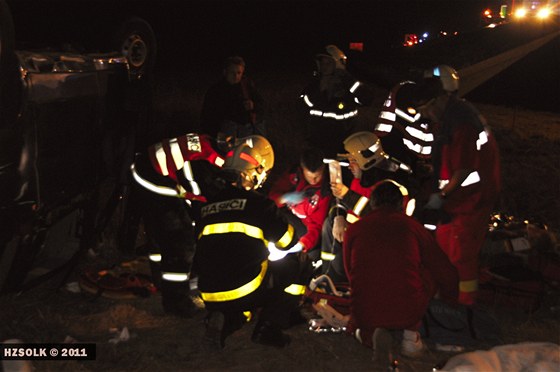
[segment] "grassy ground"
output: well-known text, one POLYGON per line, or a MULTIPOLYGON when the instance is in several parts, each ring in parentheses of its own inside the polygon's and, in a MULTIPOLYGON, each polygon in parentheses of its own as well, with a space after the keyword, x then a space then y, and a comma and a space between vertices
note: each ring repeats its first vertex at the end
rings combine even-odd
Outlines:
MULTIPOLYGON (((250 343, 251 323, 228 339, 226 349, 220 353, 209 353, 201 348, 200 342, 204 331, 203 314, 193 319, 186 320, 165 316, 160 306, 158 295, 130 300, 112 300, 58 288, 59 282, 52 280, 29 292, 2 297, 0 309, 0 339, 16 338, 31 342, 60 342, 72 340, 97 343, 97 359, 89 362, 70 361, 66 362, 40 361, 32 362, 37 371, 145 371, 168 370, 195 371, 200 370, 277 371, 364 371, 372 369, 371 352, 345 334, 313 334, 303 324, 290 329, 292 344, 282 351, 250 343), (110 342, 125 326, 130 333, 130 339, 116 343, 110 342)), ((513 108, 477 105, 496 131, 502 154, 504 185, 502 208, 510 214, 525 218, 533 217, 541 219, 557 231, 560 224, 558 201, 560 197, 560 115, 517 110, 513 108)), ((307 79, 306 75, 290 75, 280 78, 277 72, 253 75, 267 102, 267 122, 271 139, 276 151, 279 168, 296 160, 301 144, 300 136, 301 124, 296 108, 299 92, 307 79)), ((531 313, 518 306, 502 307, 497 304, 486 309, 500 327, 501 335, 494 343, 480 342, 475 348, 487 348, 494 345, 533 341, 560 342, 559 302, 558 292, 549 288, 539 308, 531 313)), ((198 126, 198 115, 204 92, 216 75, 202 73, 191 77, 161 76, 156 87, 158 122, 168 133, 196 130, 198 126)), ((418 360, 400 359, 400 371, 431 371, 434 365, 455 354, 432 350, 418 360)), ((99 256, 86 258, 79 268, 89 265, 101 266, 115 263, 119 256, 113 240, 105 239, 99 256)), ((375 122, 378 110, 387 92, 377 88, 376 102, 362 112, 360 126, 368 130, 375 122)), ((78 269, 69 281, 77 280, 78 269)))

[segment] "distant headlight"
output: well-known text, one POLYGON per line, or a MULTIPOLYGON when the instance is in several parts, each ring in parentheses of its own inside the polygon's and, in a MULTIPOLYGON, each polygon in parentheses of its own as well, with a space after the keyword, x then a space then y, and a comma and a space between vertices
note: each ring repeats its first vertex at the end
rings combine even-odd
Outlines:
POLYGON ((537 13, 537 17, 541 19, 544 19, 549 17, 551 13, 550 9, 546 8, 541 8, 537 13))
POLYGON ((526 16, 527 14, 527 10, 523 8, 520 8, 515 11, 515 16, 518 18, 522 18, 526 16))

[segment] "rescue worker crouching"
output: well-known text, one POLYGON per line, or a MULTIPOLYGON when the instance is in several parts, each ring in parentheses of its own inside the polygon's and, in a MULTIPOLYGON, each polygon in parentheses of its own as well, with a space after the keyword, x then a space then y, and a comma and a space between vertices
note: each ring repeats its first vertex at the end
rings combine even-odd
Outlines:
POLYGON ((140 212, 150 244, 150 261, 153 278, 162 295, 162 304, 166 313, 183 317, 190 317, 200 310, 191 300, 189 280, 195 248, 194 219, 191 215, 196 204, 205 201, 203 194, 214 182, 216 171, 224 164, 224 159, 214 141, 209 136, 190 133, 176 138, 166 139, 149 147, 145 153, 138 153, 131 167, 135 187, 133 191, 138 197, 140 212))
POLYGON ((310 280, 310 263, 304 260, 300 262, 299 255, 287 253, 301 250, 293 227, 282 218, 273 202, 260 193, 254 191, 262 185, 274 163, 273 149, 267 141, 251 144, 244 143, 237 146, 229 153, 219 177, 224 181, 223 186, 218 192, 207 197, 207 202, 202 209, 198 233, 197 249, 194 260, 194 270, 198 276, 198 287, 208 313, 205 341, 208 348, 217 349, 225 348, 225 339, 241 327, 247 320, 244 313, 260 309, 259 317, 252 334, 252 342, 279 347, 285 347, 291 339, 281 331, 288 326, 290 314, 297 308, 306 283, 310 280))
POLYGON ((377 136, 371 132, 363 131, 352 134, 344 141, 345 155, 349 162, 349 167, 353 177, 350 187, 341 182, 331 182, 331 188, 334 198, 322 228, 322 241, 321 258, 323 265, 323 273, 328 275, 336 282, 343 282, 347 281, 342 254, 342 244, 345 232, 348 226, 367 214, 371 211, 369 200, 372 189, 380 182, 391 182, 400 189, 403 199, 403 209, 408 216, 413 214, 415 206, 415 200, 410 196, 411 172, 410 167, 385 153, 377 136))

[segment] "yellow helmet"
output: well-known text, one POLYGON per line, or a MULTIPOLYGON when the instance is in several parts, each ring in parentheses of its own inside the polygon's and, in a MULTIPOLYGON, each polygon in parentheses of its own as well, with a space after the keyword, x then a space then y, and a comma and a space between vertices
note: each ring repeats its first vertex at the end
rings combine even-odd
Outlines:
POLYGON ((264 137, 257 135, 247 137, 238 139, 236 145, 228 154, 225 160, 224 169, 238 171, 241 178, 241 186, 247 189, 256 189, 263 184, 274 165, 274 153, 270 142, 264 137))
POLYGON ((361 170, 368 170, 387 157, 382 148, 380 140, 374 133, 366 131, 360 131, 362 132, 357 132, 351 135, 344 140, 344 148, 356 162, 361 170))

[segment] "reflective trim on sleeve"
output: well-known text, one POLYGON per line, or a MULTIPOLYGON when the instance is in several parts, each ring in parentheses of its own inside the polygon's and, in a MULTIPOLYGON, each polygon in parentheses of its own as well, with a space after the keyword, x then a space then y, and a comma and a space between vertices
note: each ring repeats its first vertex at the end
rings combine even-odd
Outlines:
POLYGON ((321 254, 321 259, 325 261, 332 261, 335 259, 336 255, 329 252, 322 251, 321 254))
POLYGON ((354 223, 359 220, 359 217, 355 216, 354 214, 348 213, 346 217, 346 221, 351 224, 354 223))
POLYGON ((430 155, 432 151, 432 147, 430 146, 423 146, 417 143, 416 144, 406 138, 401 139, 405 145, 412 151, 417 153, 418 154, 426 155, 430 155))
POLYGON ((145 188, 150 191, 161 195, 168 196, 181 197, 177 190, 167 187, 154 184, 142 178, 137 172, 133 163, 131 169, 132 175, 136 182, 145 188))
POLYGON ((201 195, 201 190, 198 184, 194 179, 194 175, 192 169, 190 161, 186 161, 184 164, 183 172, 185 177, 189 183, 190 186, 194 195, 201 195))
POLYGON ((352 93, 354 93, 361 84, 361 82, 360 81, 356 81, 349 90, 352 93))
POLYGON ((167 176, 169 175, 169 173, 167 165, 166 156, 165 152, 161 143, 158 143, 154 145, 154 151, 155 157, 162 172, 162 175, 167 176))
POLYGON ((294 229, 292 225, 290 223, 287 230, 281 238, 276 242, 275 246, 279 248, 284 248, 288 246, 292 241, 294 237, 294 229))
POLYGON ((478 281, 479 280, 475 279, 474 280, 464 281, 460 281, 459 284, 459 291, 462 292, 476 292, 478 289, 478 281))
POLYGON ((161 262, 162 256, 161 258, 161 254, 157 253, 158 254, 153 253, 155 254, 149 254, 149 260, 153 262, 161 262))
POLYGON ((313 103, 312 103, 307 95, 304 95, 302 96, 304 101, 308 107, 312 107, 314 106, 313 103))
POLYGON ((395 110, 396 117, 397 116, 407 121, 408 122, 413 123, 417 121, 419 119, 421 115, 418 113, 414 116, 412 116, 397 108, 395 110))
POLYGON ((169 144, 170 150, 176 169, 180 169, 182 168, 185 161, 182 154, 177 138, 174 138, 169 140, 169 144))
POLYGON ((285 292, 292 295, 297 296, 305 294, 305 288, 307 288, 303 285, 297 284, 291 284, 291 285, 285 288, 284 291, 285 292))
POLYGON ((488 135, 486 131, 484 130, 479 133, 479 137, 476 142, 477 150, 480 151, 482 146, 483 145, 488 142, 488 135))
POLYGON ((361 196, 354 206, 353 211, 355 215, 359 216, 362 214, 361 213, 368 203, 369 202, 369 198, 362 196, 361 196))
POLYGON ((188 281, 189 277, 190 276, 186 273, 166 272, 162 272, 162 279, 167 281, 176 282, 183 282, 188 281))
POLYGON ((206 302, 222 302, 235 300, 243 297, 248 295, 256 290, 261 284, 266 274, 267 269, 268 265, 268 260, 266 260, 261 263, 261 271, 254 279, 247 283, 242 286, 232 290, 220 292, 201 292, 202 299, 206 302))
POLYGON ((480 182, 480 177, 478 172, 476 170, 468 175, 461 185, 461 187, 464 187, 480 182))
POLYGON ((394 122, 396 121, 396 114, 392 112, 386 111, 381 111, 379 118, 388 120, 394 122))
POLYGON ((388 124, 379 123, 375 128, 375 131, 382 132, 390 133, 393 127, 392 125, 388 124))
POLYGON ((413 137, 425 142, 433 142, 434 140, 434 135, 431 133, 426 133, 416 128, 409 126, 407 126, 405 130, 413 137))

